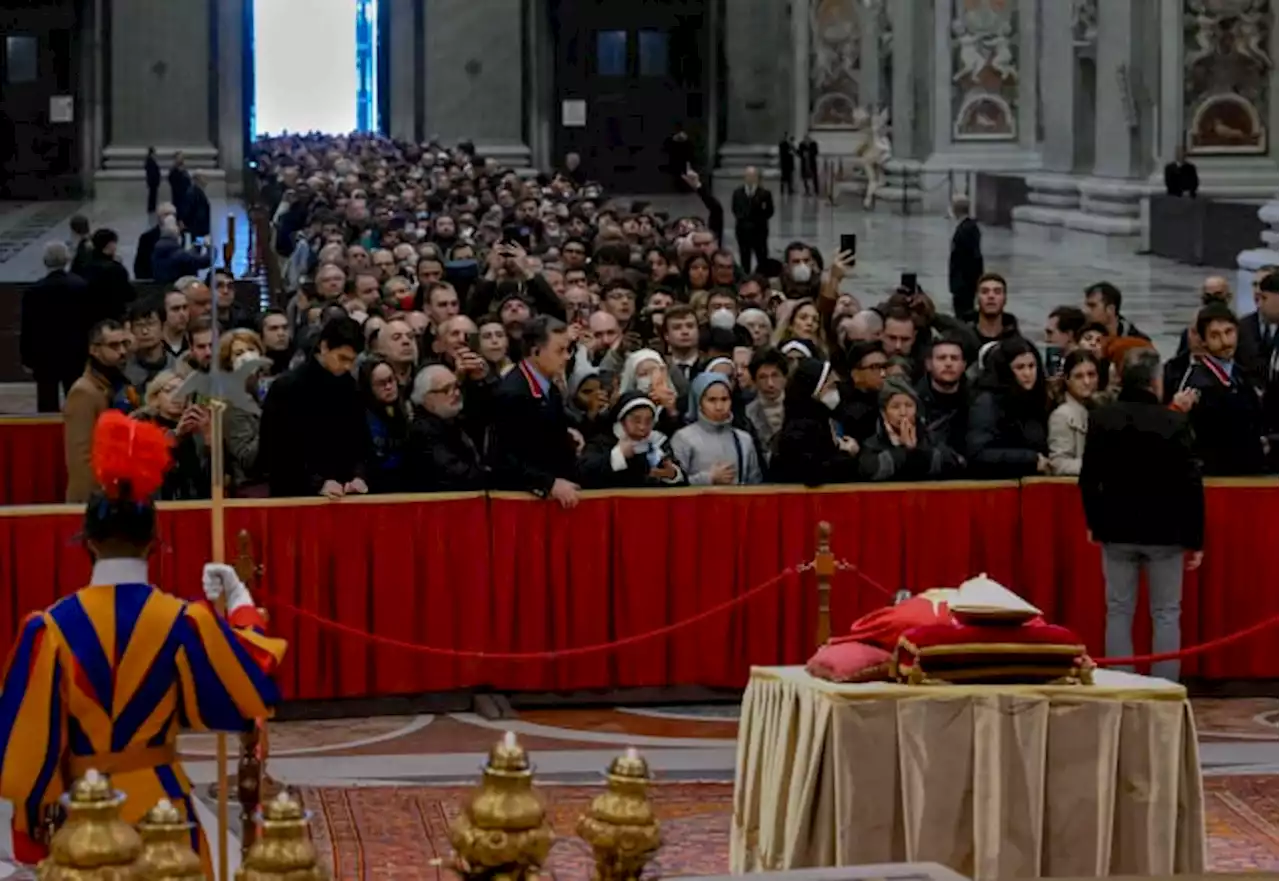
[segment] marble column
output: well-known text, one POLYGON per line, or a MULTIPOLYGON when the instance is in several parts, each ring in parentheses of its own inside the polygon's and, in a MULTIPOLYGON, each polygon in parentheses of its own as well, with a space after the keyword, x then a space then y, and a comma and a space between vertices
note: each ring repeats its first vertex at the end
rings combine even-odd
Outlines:
POLYGON ((1076 48, 1074 44, 1072 6, 1070 2, 1048 2, 1043 5, 1040 73, 1044 83, 1053 85, 1043 93, 1042 113, 1044 142, 1042 149, 1043 170, 1069 174, 1074 168, 1074 144, 1076 133, 1076 48))
POLYGON ((528 166, 530 154, 524 129, 525 51, 522 0, 425 0, 423 49, 426 69, 423 96, 425 135, 450 143, 470 139, 480 151, 510 165, 528 166))
POLYGON ((793 33, 797 16, 807 21, 808 0, 792 0, 790 6, 777 0, 733 0, 723 18, 725 79, 719 86, 726 112, 724 137, 718 154, 721 168, 738 169, 748 165, 776 165, 776 144, 787 131, 799 138, 807 128, 807 96, 804 102, 805 114, 802 120, 795 99, 795 89, 801 75, 807 79, 808 56, 797 69, 798 55, 788 49, 787 33, 793 33))
POLYGON ((390 5, 387 21, 390 33, 384 36, 388 43, 389 70, 387 79, 389 118, 386 122, 386 130, 392 138, 408 141, 417 140, 418 80, 416 74, 416 0, 382 0, 390 5))
POLYGON ((917 154, 916 125, 916 90, 927 83, 916 71, 916 45, 915 35, 918 22, 917 10, 921 7, 914 3, 889 2, 887 7, 892 37, 892 79, 891 134, 894 156, 900 159, 915 158, 917 154))
POLYGON ((216 0, 216 17, 217 75, 215 83, 217 94, 217 136, 219 165, 226 175, 229 194, 239 194, 243 185, 244 148, 247 113, 244 91, 245 51, 244 42, 246 7, 253 0, 216 0))
POLYGON ((799 141, 808 134, 811 111, 811 79, 810 72, 811 28, 809 12, 809 0, 792 0, 789 31, 791 45, 792 89, 792 133, 799 141))
POLYGON ((1135 78, 1140 74, 1135 50, 1137 42, 1147 36, 1140 32, 1140 0, 1107 0, 1100 2, 1097 45, 1098 85, 1096 99, 1096 131, 1094 173, 1098 177, 1126 179, 1137 177, 1146 161, 1139 138, 1140 124, 1135 98, 1135 78))
POLYGON ((167 166, 176 150, 184 151, 188 168, 205 172, 211 197, 222 195, 224 174, 218 164, 219 120, 224 110, 219 103, 217 77, 229 73, 218 70, 223 60, 220 52, 215 56, 215 28, 223 10, 213 7, 214 0, 185 0, 160 4, 150 0, 110 0, 105 67, 109 89, 104 98, 105 146, 102 151, 102 162, 94 176, 95 196, 105 198, 122 191, 131 195, 143 182, 143 163, 147 147, 156 146, 162 166, 167 166))

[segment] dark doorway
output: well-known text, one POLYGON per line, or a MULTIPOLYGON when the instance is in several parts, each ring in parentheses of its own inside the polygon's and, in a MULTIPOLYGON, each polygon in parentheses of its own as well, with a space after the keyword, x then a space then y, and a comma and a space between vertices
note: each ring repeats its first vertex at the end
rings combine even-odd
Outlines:
POLYGON ((85 107, 78 85, 78 36, 75 0, 62 0, 0 8, 0 199, 63 199, 81 194, 82 186, 80 175, 80 131, 85 107))
POLYGON ((556 47, 555 145, 557 161, 571 150, 580 153, 586 173, 614 192, 649 193, 671 190, 673 181, 663 144, 680 123, 692 141, 694 163, 705 165, 709 50, 708 0, 555 0, 550 4, 556 47))

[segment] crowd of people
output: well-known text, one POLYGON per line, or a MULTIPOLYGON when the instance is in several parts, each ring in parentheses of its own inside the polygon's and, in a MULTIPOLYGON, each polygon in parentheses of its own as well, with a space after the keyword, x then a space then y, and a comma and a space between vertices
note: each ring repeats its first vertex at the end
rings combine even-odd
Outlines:
MULTIPOLYGON (((374 136, 293 136, 261 141, 253 149, 287 295, 276 307, 258 312, 235 300, 230 272, 205 269, 186 243, 182 212, 159 203, 149 266, 165 293, 134 299, 109 229, 86 234, 88 246, 49 245, 44 290, 85 290, 99 304, 85 350, 58 340, 56 308, 38 297, 23 331, 23 358, 54 400, 64 384, 70 501, 89 497, 92 423, 107 408, 123 409, 172 431, 178 459, 161 495, 171 499, 199 498, 210 491, 210 413, 199 399, 179 397, 185 374, 266 359, 245 381, 260 410, 233 407, 226 413, 226 485, 236 494, 286 496, 500 489, 530 491, 572 506, 582 489, 783 483, 818 484, 1079 474, 1093 414, 1120 396, 1127 363, 1150 362, 1151 342, 1122 314, 1123 292, 1104 280, 1050 312, 1041 346, 1029 341, 1007 307, 1015 292, 1005 278, 969 260, 951 268, 950 314, 909 275, 895 291, 860 289, 853 255, 798 240, 767 254, 768 191, 750 168, 730 207, 738 226, 753 222, 751 243, 737 242, 751 273, 724 240, 726 209, 696 172, 683 175, 704 206, 696 216, 670 216, 647 203, 611 199, 573 154, 556 171, 522 176, 467 145, 405 144, 374 136), (84 248, 92 264, 83 282, 69 265, 84 248)), ((1153 394, 1190 424, 1195 456, 1206 476, 1276 473, 1277 275, 1273 266, 1254 278, 1255 313, 1236 317, 1225 279, 1208 278, 1177 353, 1162 366, 1153 394)))

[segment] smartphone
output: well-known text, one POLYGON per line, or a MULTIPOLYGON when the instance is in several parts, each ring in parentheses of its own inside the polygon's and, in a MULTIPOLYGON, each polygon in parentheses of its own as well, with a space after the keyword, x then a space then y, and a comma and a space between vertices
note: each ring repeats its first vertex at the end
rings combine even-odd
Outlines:
POLYGON ((1050 376, 1056 376, 1060 374, 1062 370, 1064 359, 1064 353, 1061 347, 1055 346, 1045 346, 1045 365, 1046 373, 1050 376))
POLYGON ((912 294, 917 293, 919 289, 918 282, 918 274, 914 272, 903 272, 900 278, 900 288, 912 294))
POLYGON ((840 234, 839 250, 846 251, 855 256, 857 252, 857 234, 840 234))
POLYGON ((470 333, 467 335, 466 344, 468 349, 475 354, 479 354, 481 342, 480 335, 477 331, 476 333, 470 333))

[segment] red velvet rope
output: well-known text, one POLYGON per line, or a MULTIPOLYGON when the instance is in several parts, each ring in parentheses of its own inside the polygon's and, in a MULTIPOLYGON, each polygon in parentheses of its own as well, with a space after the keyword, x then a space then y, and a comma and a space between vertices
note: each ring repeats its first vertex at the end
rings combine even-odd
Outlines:
MULTIPOLYGON (((642 634, 636 634, 613 641, 555 651, 537 652, 492 652, 443 648, 412 643, 367 632, 298 607, 272 596, 265 596, 265 605, 311 621, 322 628, 384 646, 420 654, 478 660, 505 661, 553 660, 611 651, 665 636, 720 614, 746 602, 797 572, 797 567, 789 566, 776 576, 737 596, 685 619, 642 634)), ((1201 644, 1169 652, 1128 657, 1092 659, 1097 666, 1117 666, 1180 659, 1205 653, 1242 640, 1280 624, 1280 614, 1238 631, 1201 644)), ((866 584, 889 598, 896 594, 851 564, 845 564, 842 571, 850 571, 866 584)))
POLYGON ((796 567, 790 565, 776 576, 735 597, 685 619, 642 634, 637 634, 608 642, 554 651, 538 652, 492 652, 441 648, 416 644, 374 634, 334 621, 271 596, 265 597, 265 605, 309 620, 323 628, 385 646, 420 654, 478 660, 515 661, 554 660, 610 651, 662 637, 712 617, 744 603, 798 572, 796 567))

